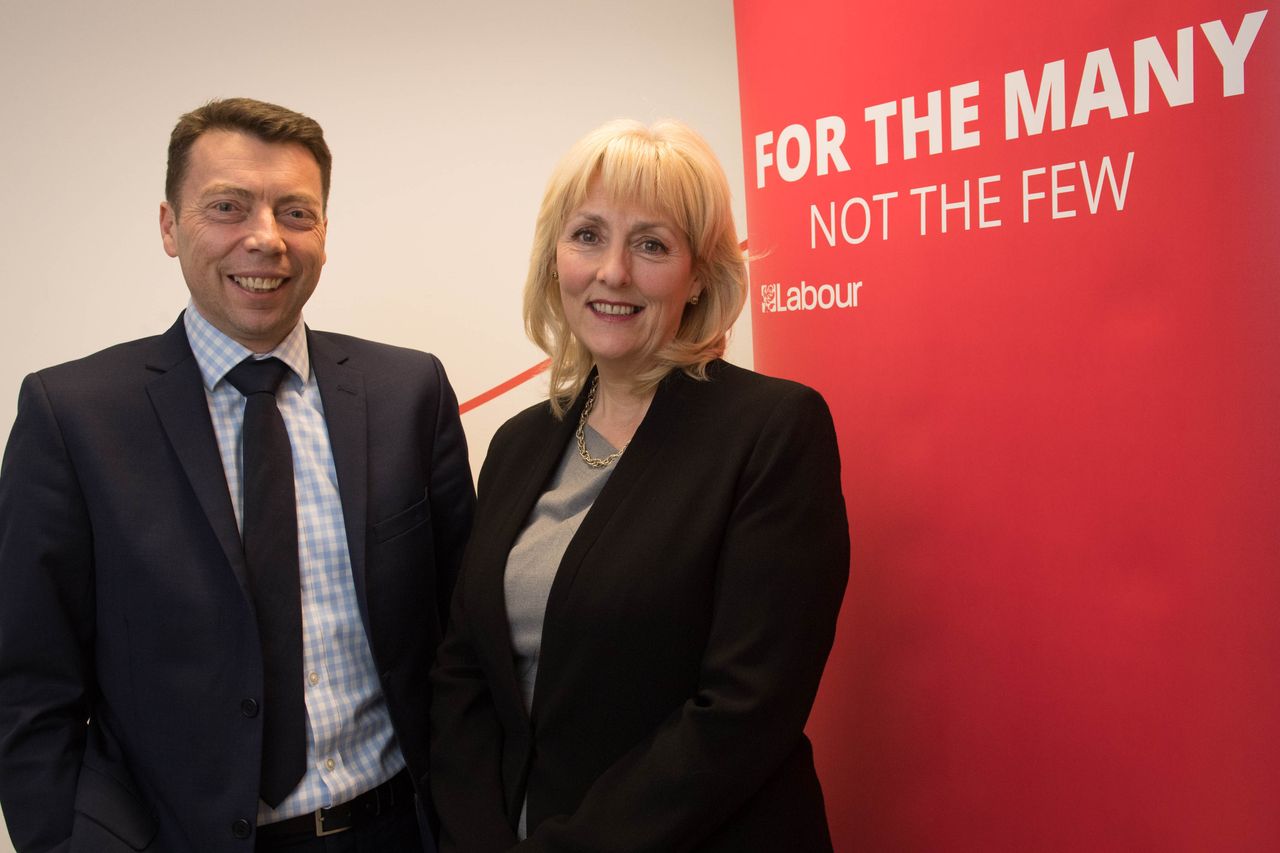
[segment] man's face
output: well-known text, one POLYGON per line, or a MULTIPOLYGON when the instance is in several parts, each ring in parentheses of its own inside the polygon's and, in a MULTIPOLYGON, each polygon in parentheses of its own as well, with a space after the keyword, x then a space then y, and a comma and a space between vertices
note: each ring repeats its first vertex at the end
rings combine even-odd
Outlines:
POLYGON ((187 172, 180 187, 177 208, 167 202, 161 203, 160 222, 165 253, 178 259, 196 310, 219 330, 255 352, 269 352, 297 324, 301 311, 317 284, 326 258, 324 248, 327 220, 323 210, 320 169, 313 156, 299 143, 270 143, 237 131, 213 130, 199 136, 190 149, 187 172))

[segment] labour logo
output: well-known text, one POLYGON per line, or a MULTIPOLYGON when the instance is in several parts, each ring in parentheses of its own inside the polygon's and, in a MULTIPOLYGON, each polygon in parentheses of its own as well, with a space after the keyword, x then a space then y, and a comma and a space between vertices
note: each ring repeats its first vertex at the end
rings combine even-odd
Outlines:
POLYGON ((764 284, 761 289, 762 296, 761 311, 770 313, 778 311, 780 306, 780 283, 764 284))
POLYGON ((801 280, 799 285, 783 289, 780 283, 765 284, 761 286, 761 313, 783 313, 848 309, 857 308, 862 281, 848 281, 813 285, 801 280))

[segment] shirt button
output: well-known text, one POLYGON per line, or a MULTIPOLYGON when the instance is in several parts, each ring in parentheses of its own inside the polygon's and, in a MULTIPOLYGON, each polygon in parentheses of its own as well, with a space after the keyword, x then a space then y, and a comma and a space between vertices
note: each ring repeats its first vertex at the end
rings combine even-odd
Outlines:
POLYGON ((318 673, 313 671, 314 672, 309 673, 308 678, 309 683, 314 686, 318 684, 320 680, 318 673))
POLYGON ((242 700, 240 708, 243 715, 248 718, 256 717, 259 711, 259 705, 253 698, 247 698, 242 700))
POLYGON ((238 819, 231 826, 231 831, 234 837, 241 840, 249 838, 252 831, 252 827, 248 820, 238 819))
POLYGON ((325 766, 327 770, 332 771, 336 768, 336 762, 332 758, 325 760, 325 766))

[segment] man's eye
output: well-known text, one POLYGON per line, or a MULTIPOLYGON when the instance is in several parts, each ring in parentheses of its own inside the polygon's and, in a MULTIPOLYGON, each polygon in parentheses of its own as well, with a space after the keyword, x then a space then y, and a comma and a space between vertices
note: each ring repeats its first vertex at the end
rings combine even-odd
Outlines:
POLYGON ((309 229, 314 227, 319 220, 317 216, 310 210, 303 208, 294 208, 284 211, 281 215, 281 220, 289 227, 296 229, 309 229))
POLYGON ((232 213, 235 209, 234 203, 224 201, 215 203, 214 208, 217 212, 224 213, 232 213))

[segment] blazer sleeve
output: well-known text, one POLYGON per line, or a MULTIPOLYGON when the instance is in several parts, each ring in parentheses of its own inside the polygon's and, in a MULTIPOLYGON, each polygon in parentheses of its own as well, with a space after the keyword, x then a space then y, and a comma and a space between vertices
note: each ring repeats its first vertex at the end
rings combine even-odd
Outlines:
MULTIPOLYGON (((430 784, 433 803, 442 821, 438 840, 441 853, 499 851, 510 849, 518 841, 509 824, 503 800, 502 755, 504 736, 483 669, 467 637, 468 622, 464 604, 465 595, 456 594, 447 636, 440 648, 432 678, 433 702, 430 720, 432 739, 430 784), (465 837, 454 837, 455 828, 465 832, 465 837)), ((459 587, 466 585, 465 571, 459 581, 459 587)))
POLYGON ((94 690, 91 645, 94 632, 94 588, 91 527, 86 506, 45 388, 37 375, 30 375, 22 385, 16 419, 0 471, 0 643, 0 796, 10 834, 18 850, 41 851, 61 849, 71 835, 75 796, 94 690))
MULTIPOLYGON (((502 749, 505 737, 486 674, 469 634, 475 628, 466 608, 468 575, 466 558, 454 592, 448 628, 432 669, 431 746, 430 782, 432 802, 441 820, 438 842, 441 853, 500 851, 510 849, 518 841, 508 822, 503 798, 502 749), (453 836, 456 828, 466 833, 465 838, 453 836)), ((481 501, 493 486, 491 479, 492 461, 501 443, 501 429, 494 439, 479 479, 481 501)), ((487 535, 483 529, 477 529, 477 536, 487 535)))
POLYGON ((449 604, 471 527, 476 501, 464 431, 461 423, 457 399, 440 361, 432 357, 440 391, 432 453, 430 483, 432 529, 437 582, 436 598, 441 626, 445 624, 449 615, 449 604))
POLYGON ((521 851, 689 851, 718 829, 762 787, 798 746, 833 639, 849 568, 849 541, 835 433, 828 407, 817 392, 794 384, 766 420, 737 480, 734 503, 718 556, 715 600, 710 635, 701 661, 698 690, 647 738, 628 751, 594 783, 574 813, 546 818, 517 849, 521 851))

